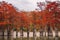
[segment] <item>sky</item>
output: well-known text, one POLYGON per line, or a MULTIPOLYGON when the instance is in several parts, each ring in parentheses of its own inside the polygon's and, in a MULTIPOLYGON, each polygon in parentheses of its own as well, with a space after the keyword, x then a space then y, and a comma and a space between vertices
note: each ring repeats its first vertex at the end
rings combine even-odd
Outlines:
MULTIPOLYGON (((37 7, 37 2, 45 2, 45 0, 0 0, 1 1, 5 1, 12 4, 13 5, 20 10, 31 11, 36 9, 37 7)), ((54 1, 56 0, 52 0, 50 1, 54 1)))

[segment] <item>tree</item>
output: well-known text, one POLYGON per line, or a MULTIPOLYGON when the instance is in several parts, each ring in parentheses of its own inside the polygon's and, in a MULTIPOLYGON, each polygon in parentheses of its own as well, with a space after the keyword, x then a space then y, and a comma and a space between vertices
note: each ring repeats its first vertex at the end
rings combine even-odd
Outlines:
MULTIPOLYGON (((17 11, 16 10, 12 5, 7 3, 8 2, 3 1, 1 2, 0 3, 0 11, 1 15, 0 16, 1 16, 1 20, 2 24, 0 24, 4 26, 3 27, 2 29, 5 29, 3 28, 7 29, 7 30, 8 35, 7 33, 8 37, 9 39, 10 32, 13 28, 12 24, 13 26, 13 19, 15 15, 13 14, 16 14, 17 11)), ((0 28, 1 28, 1 27, 0 26, 0 28)))
MULTIPOLYGON (((43 24, 45 24, 46 25, 49 24, 50 28, 58 28, 58 26, 57 26, 58 24, 60 24, 58 21, 60 19, 58 16, 59 16, 60 13, 59 13, 59 6, 60 4, 58 2, 47 2, 46 6, 44 6, 44 4, 42 5, 41 4, 38 4, 39 6, 38 7, 42 9, 42 6, 44 6, 45 8, 44 10, 41 10, 41 11, 45 11, 44 13, 41 14, 46 16, 43 16, 43 19, 42 19, 43 24), (45 19, 46 19, 46 22, 45 19), (44 21, 45 21, 45 22, 44 21), (57 25, 56 24, 57 24, 57 25)), ((49 27, 47 26, 47 27, 49 27)))

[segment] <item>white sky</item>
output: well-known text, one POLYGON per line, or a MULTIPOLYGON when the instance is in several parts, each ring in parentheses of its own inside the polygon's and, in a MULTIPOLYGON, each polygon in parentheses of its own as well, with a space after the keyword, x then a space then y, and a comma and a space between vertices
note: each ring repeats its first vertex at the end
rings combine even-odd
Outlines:
MULTIPOLYGON (((1 1, 5 1, 12 4, 17 8, 20 10, 30 11, 35 10, 36 7, 37 9, 37 4, 35 3, 39 2, 43 2, 44 1, 45 3, 45 0, 0 0, 1 1)), ((52 0, 50 1, 54 1, 56 0, 52 0)))

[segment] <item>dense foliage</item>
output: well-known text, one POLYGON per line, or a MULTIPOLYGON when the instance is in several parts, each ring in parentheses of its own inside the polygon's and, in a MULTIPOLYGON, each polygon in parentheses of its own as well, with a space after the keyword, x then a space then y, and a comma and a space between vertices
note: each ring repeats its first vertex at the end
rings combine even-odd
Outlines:
POLYGON ((47 3, 44 10, 39 11, 37 10, 29 12, 22 11, 18 12, 15 8, 15 6, 14 8, 12 4, 9 4, 3 1, 4 2, 0 2, 0 28, 5 28, 6 30, 7 26, 12 29, 13 28, 20 29, 22 27, 29 28, 30 26, 33 27, 33 26, 37 28, 41 27, 44 28, 45 28, 45 27, 49 22, 50 26, 50 27, 55 28, 53 27, 60 28, 60 4, 57 2, 53 2, 47 3))

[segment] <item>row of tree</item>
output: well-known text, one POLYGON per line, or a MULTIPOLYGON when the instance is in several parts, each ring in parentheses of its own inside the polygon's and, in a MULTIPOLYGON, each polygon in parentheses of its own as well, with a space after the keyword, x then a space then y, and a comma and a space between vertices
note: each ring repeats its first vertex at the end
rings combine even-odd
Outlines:
MULTIPOLYGON (((22 35, 23 35, 23 28, 26 28, 29 35, 29 29, 33 28, 33 36, 36 36, 34 35, 37 27, 40 30, 41 33, 41 30, 50 31, 51 28, 52 30, 58 30, 60 28, 60 4, 58 2, 50 2, 48 3, 44 6, 45 8, 44 10, 38 11, 38 10, 27 12, 26 11, 20 11, 20 12, 12 4, 10 4, 4 1, 3 2, 0 2, 0 28, 3 29, 3 31, 6 29, 8 30, 8 34, 10 32, 10 30, 17 29, 17 31, 20 30, 22 35), (21 29, 21 30, 20 29, 21 29)), ((40 6, 39 6, 40 7, 40 6)), ((4 32, 3 33, 4 33, 4 32)), ((29 37, 29 36, 28 36, 29 37)))

